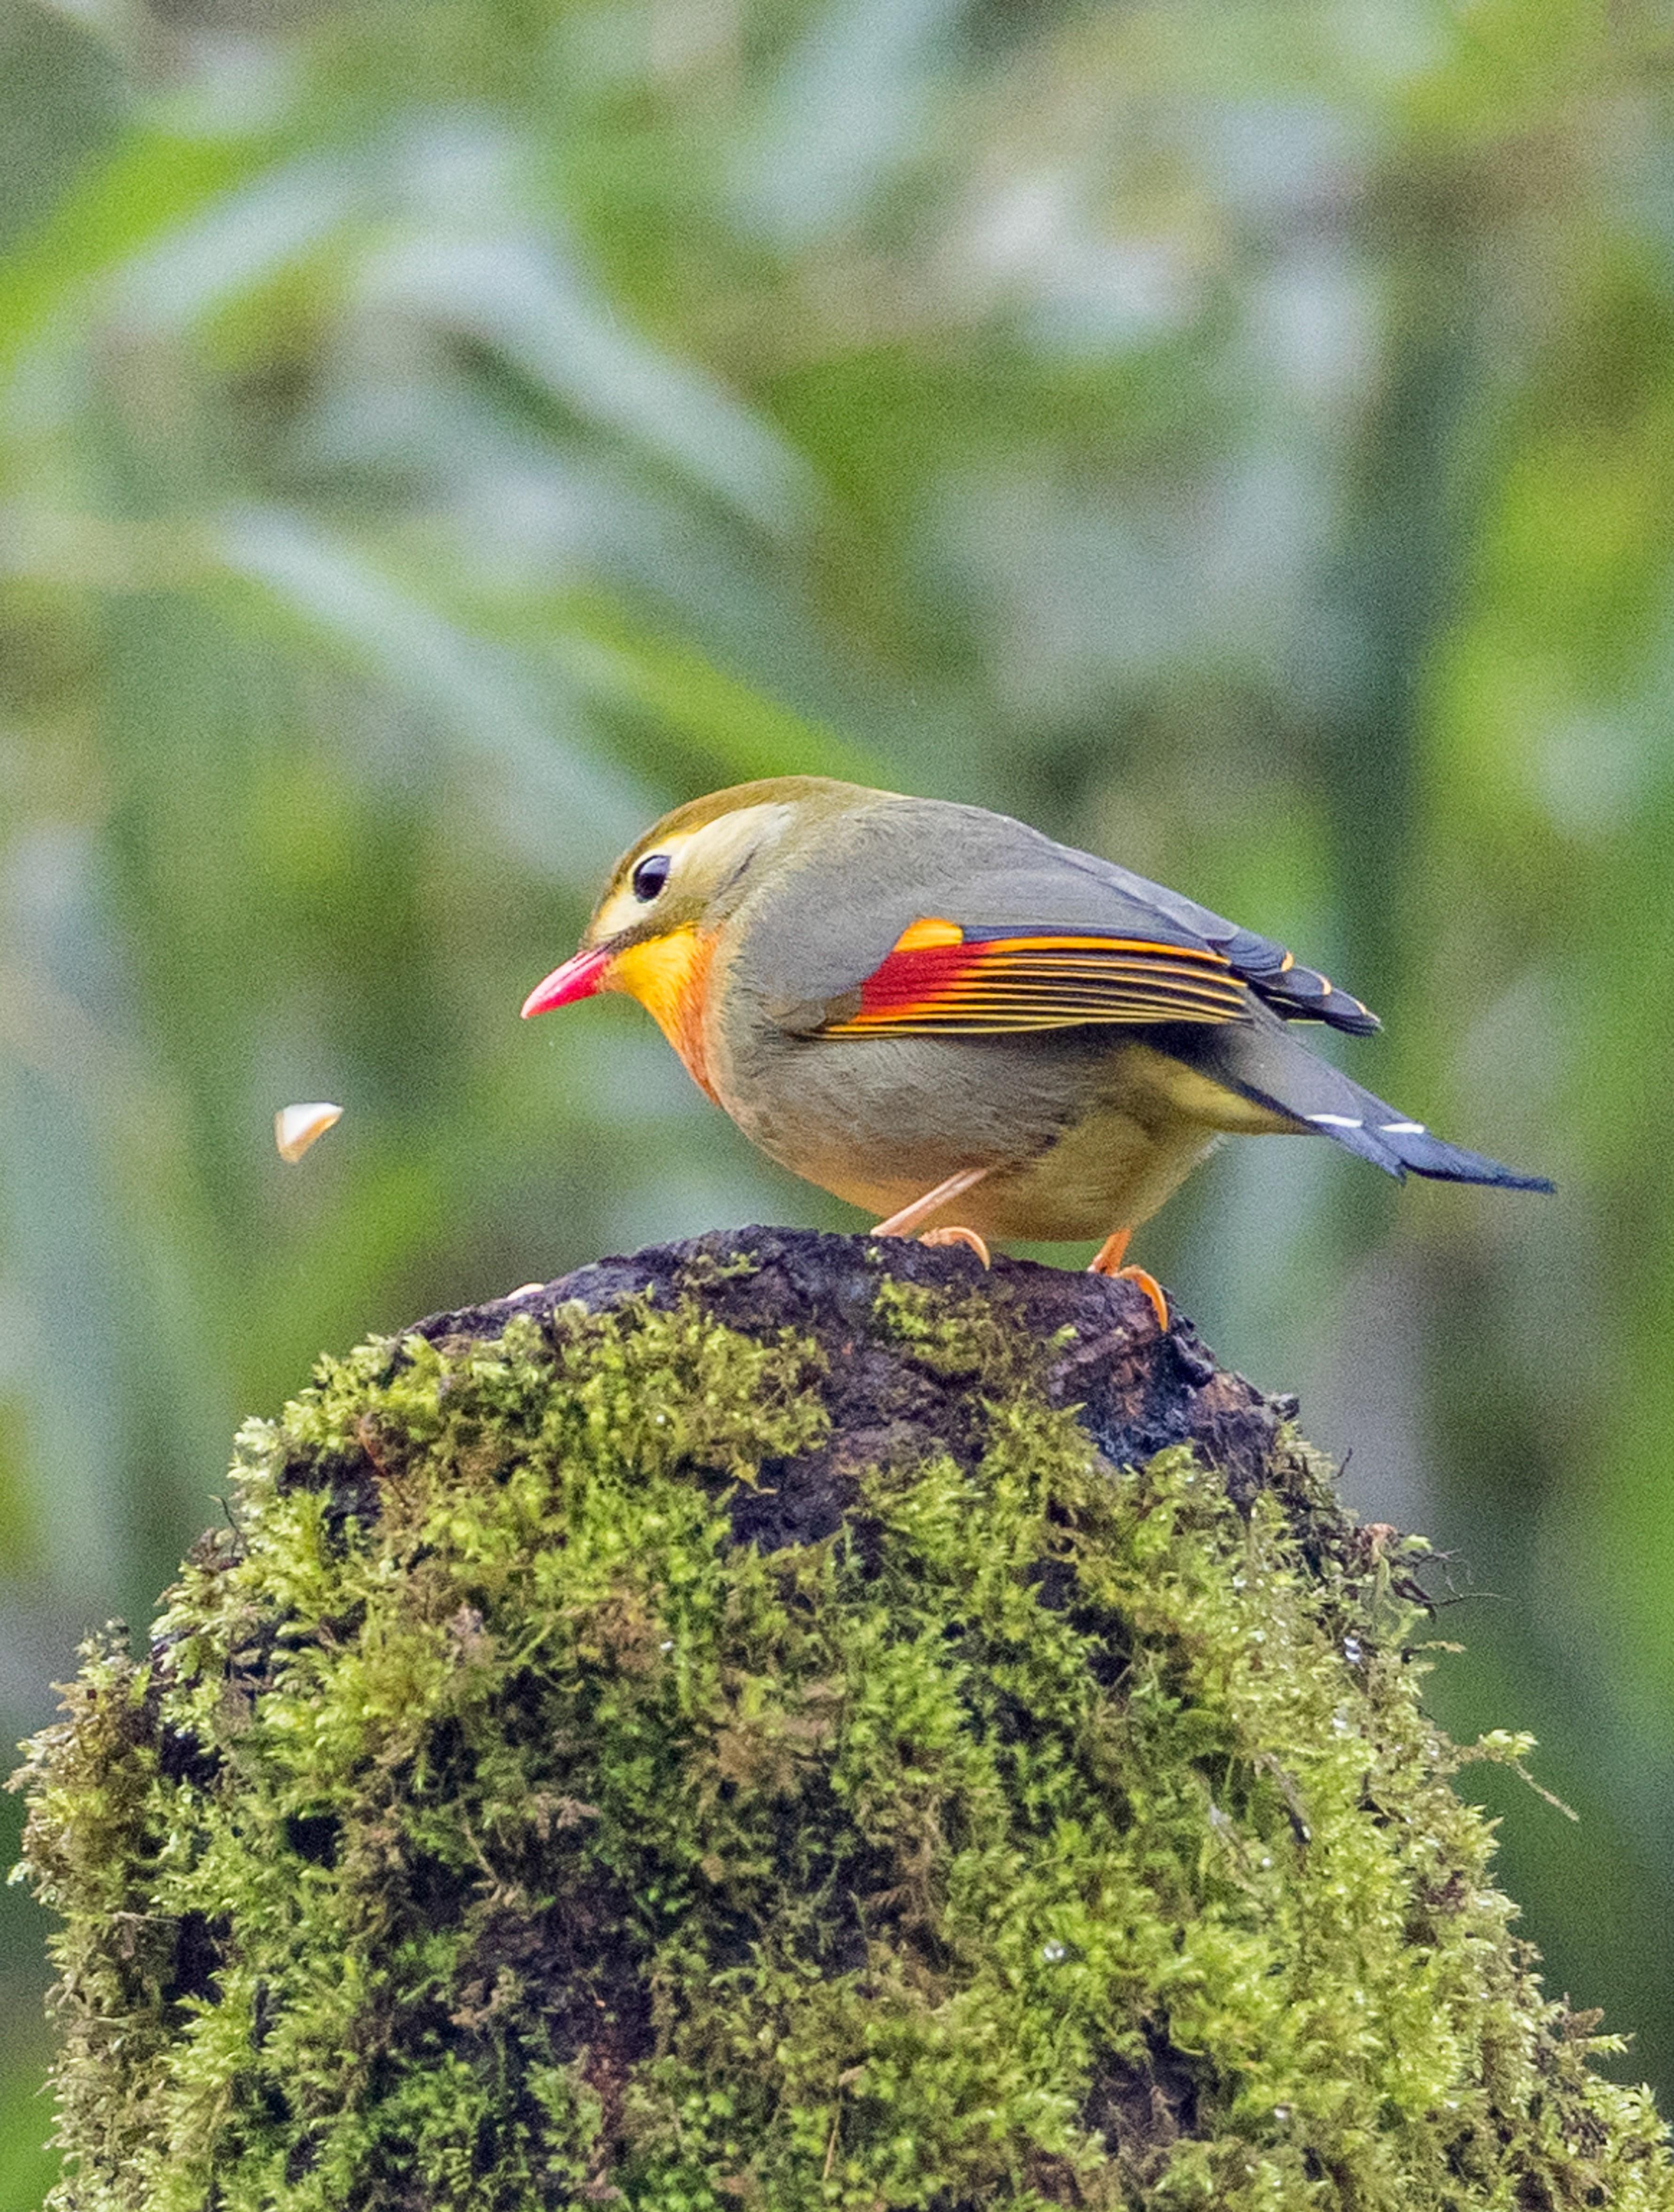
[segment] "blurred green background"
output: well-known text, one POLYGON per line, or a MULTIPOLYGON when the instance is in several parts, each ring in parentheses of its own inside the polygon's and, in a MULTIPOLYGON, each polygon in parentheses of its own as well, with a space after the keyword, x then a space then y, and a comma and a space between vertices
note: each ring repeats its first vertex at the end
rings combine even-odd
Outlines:
MULTIPOLYGON (((9 1739, 46 1720, 81 1632, 117 1613, 139 1625, 216 1499, 233 1426, 305 1381, 313 1353, 636 1243, 753 1218, 857 1227, 856 1217, 757 1160, 625 1001, 520 1025, 523 992, 570 948, 603 866, 667 804, 759 772, 813 768, 1001 805, 1191 892, 1336 973, 1390 1024, 1353 1066, 1403 1110, 1560 1183, 1556 1200, 1383 1181, 1330 1146, 1245 1142, 1219 1157, 1141 1246, 1227 1360, 1302 1403, 1362 1511, 1425 1530, 1452 1555, 1434 1706, 1455 1732, 1526 1726, 1580 1826, 1481 1769, 1466 1784, 1504 1810, 1502 1872, 1559 1989, 1637 2037, 1624 2069, 1674 2087, 1674 20, 1660 0, 150 0, 0 1, 0 1726, 9 1739), (274 1155, 275 1106, 337 1098, 346 1120, 296 1169, 274 1155)), ((14 1889, 0 1921, 0 2212, 40 2201, 41 1916, 14 1889)))

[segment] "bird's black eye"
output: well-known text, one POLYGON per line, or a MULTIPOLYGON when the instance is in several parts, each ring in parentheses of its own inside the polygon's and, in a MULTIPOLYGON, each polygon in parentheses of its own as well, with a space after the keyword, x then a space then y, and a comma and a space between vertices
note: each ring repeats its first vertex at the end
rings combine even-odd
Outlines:
POLYGON ((666 883, 671 866, 670 856, 665 853, 654 853, 641 860, 634 868, 630 880, 634 896, 642 902, 649 902, 656 898, 666 883))

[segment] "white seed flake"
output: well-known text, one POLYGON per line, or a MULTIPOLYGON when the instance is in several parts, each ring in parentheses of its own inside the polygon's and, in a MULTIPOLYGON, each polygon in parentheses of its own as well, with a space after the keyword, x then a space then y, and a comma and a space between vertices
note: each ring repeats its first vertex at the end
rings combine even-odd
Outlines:
POLYGON ((323 1101, 290 1105, 278 1110, 275 1115, 275 1141, 280 1156, 289 1163, 297 1163, 314 1142, 342 1118, 343 1108, 323 1101))

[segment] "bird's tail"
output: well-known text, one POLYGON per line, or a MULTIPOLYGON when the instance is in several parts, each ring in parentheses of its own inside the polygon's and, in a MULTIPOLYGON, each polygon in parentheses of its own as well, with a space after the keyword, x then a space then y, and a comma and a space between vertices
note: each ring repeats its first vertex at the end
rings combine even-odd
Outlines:
POLYGON ((1224 1025, 1208 1032, 1206 1041, 1217 1079, 1242 1097, 1289 1117, 1300 1127, 1323 1134, 1401 1180, 1409 1172, 1426 1177, 1547 1192, 1555 1188, 1548 1178, 1522 1174, 1491 1158, 1446 1142, 1416 1121, 1403 1115, 1328 1063, 1318 1058, 1275 1020, 1224 1025))

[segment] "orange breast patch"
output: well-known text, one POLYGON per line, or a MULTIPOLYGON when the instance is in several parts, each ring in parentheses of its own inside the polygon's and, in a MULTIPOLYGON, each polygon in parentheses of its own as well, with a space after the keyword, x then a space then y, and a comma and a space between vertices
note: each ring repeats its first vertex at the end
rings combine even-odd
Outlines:
POLYGON ((709 971, 715 951, 715 936, 688 927, 627 948, 612 961, 604 988, 632 996, 649 1012, 696 1082, 713 1101, 716 1097, 708 1075, 703 1024, 709 971))

